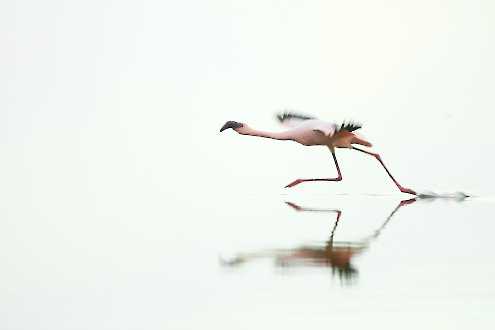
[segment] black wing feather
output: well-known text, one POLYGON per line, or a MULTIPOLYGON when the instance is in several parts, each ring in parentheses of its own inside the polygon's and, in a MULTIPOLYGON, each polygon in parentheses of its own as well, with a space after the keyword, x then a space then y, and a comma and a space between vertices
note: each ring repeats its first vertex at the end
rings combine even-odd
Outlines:
POLYGON ((357 122, 351 121, 344 121, 341 125, 339 129, 339 131, 345 130, 346 131, 351 132, 359 129, 362 128, 362 124, 357 122))
POLYGON ((315 117, 313 117, 306 115, 299 114, 292 112, 284 112, 276 115, 277 118, 281 123, 287 120, 294 119, 306 120, 315 119, 315 117))

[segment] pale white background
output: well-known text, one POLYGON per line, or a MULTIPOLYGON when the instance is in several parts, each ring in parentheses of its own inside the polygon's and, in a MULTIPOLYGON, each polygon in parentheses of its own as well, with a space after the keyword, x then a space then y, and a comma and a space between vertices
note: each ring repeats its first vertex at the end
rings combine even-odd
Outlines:
MULTIPOLYGON (((238 120, 263 129, 279 129, 273 114, 287 108, 331 120, 356 119, 364 124, 362 134, 372 141, 400 182, 414 189, 442 192, 462 191, 489 199, 493 193, 495 81, 495 5, 494 1, 32 1, 6 1, 0 4, 0 251, 1 271, 0 328, 11 329, 104 328, 160 328, 166 318, 161 311, 176 307, 170 328, 194 328, 190 322, 200 313, 213 323, 221 319, 219 310, 230 302, 211 302, 224 278, 217 274, 216 255, 226 249, 255 248, 240 239, 260 233, 260 227, 245 225, 251 217, 263 223, 272 220, 258 246, 315 237, 299 226, 288 231, 302 236, 269 238, 284 223, 283 218, 271 219, 267 214, 292 214, 282 206, 283 199, 316 196, 383 194, 400 197, 374 159, 346 150, 338 153, 344 177, 343 183, 300 186, 288 192, 280 188, 297 177, 328 176, 336 173, 327 150, 218 132, 225 120, 238 120), (176 301, 207 298, 216 314, 176 301), (184 281, 204 267, 212 272, 206 281, 184 281), (199 264, 188 262, 199 248, 202 252, 199 264), (257 209, 258 196, 273 203, 257 209), (196 285, 202 288, 195 293, 181 291, 196 285), (147 291, 141 291, 138 284, 147 283, 147 291)), ((396 205, 393 199, 381 208, 364 210, 384 216, 396 205)), ((300 320, 311 320, 315 326, 324 317, 307 309, 300 320)), ((275 323, 268 308, 256 318, 275 323)), ((475 233, 493 232, 493 224, 488 222, 475 233)), ((295 286, 304 293, 304 280, 295 286)), ((467 226, 464 222, 458 229, 459 236, 467 226)), ((475 243, 479 238, 474 234, 468 237, 475 243)), ((350 315, 338 317, 343 324, 350 315)), ((360 205, 348 199, 345 204, 360 205)))

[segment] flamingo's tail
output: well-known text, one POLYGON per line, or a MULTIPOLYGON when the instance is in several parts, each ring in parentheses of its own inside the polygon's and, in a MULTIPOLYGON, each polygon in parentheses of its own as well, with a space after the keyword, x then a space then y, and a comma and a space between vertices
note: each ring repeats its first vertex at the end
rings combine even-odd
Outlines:
POLYGON ((368 147, 372 147, 372 144, 364 139, 365 138, 360 137, 356 135, 353 138, 351 143, 353 144, 357 144, 362 145, 368 147))

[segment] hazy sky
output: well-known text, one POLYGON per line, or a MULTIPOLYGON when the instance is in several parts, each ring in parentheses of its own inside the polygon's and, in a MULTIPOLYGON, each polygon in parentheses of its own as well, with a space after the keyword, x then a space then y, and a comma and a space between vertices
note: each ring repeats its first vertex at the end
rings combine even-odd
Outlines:
MULTIPOLYGON (((299 176, 334 174, 334 168, 326 150, 304 148, 294 144, 235 136, 230 132, 219 135, 218 130, 225 120, 244 121, 255 127, 278 129, 272 115, 278 110, 292 109, 330 120, 355 119, 364 122, 363 134, 374 143, 399 179, 418 189, 465 190, 483 193, 492 191, 487 179, 495 165, 491 152, 495 78, 494 5, 492 1, 183 1, 84 1, 6 1, 0 5, 2 48, 1 53, 0 141, 3 151, 2 182, 15 191, 4 192, 4 198, 16 192, 39 194, 47 186, 64 190, 76 185, 83 192, 98 183, 100 190, 127 181, 177 195, 177 189, 243 185, 249 190, 259 189, 258 183, 278 189, 299 176)), ((361 155, 344 150, 339 156, 346 182, 339 186, 342 191, 389 192, 392 188, 378 166, 361 155)))

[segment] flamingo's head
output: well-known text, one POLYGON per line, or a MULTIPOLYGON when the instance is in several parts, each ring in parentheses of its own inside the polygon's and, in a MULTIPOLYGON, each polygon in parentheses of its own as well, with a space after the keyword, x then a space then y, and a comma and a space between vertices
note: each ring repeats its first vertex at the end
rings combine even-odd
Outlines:
POLYGON ((227 121, 222 127, 220 130, 221 133, 223 131, 230 128, 237 131, 237 129, 243 127, 244 125, 245 124, 234 121, 227 121))

